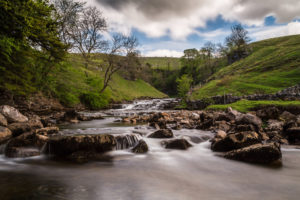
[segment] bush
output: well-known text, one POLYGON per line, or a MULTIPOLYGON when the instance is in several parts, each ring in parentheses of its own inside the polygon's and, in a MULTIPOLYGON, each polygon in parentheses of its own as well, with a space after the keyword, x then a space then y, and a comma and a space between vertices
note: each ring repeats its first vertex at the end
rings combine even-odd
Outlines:
POLYGON ((105 92, 101 94, 91 92, 87 92, 82 94, 81 93, 80 99, 81 103, 82 103, 90 109, 94 110, 101 109, 107 107, 109 103, 110 97, 107 92, 105 92))

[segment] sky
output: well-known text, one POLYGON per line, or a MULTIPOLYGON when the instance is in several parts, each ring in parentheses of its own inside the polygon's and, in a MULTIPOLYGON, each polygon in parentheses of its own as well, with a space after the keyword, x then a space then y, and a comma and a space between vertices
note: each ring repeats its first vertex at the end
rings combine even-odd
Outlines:
POLYGON ((178 57, 182 56, 185 49, 192 48, 200 49, 206 42, 210 41, 214 43, 223 43, 225 38, 230 34, 230 29, 233 25, 242 24, 248 32, 252 41, 257 41, 270 38, 288 35, 300 34, 300 0, 87 0, 89 5, 96 6, 101 10, 108 23, 110 33, 119 32, 127 35, 132 34, 138 38, 140 44, 139 49, 143 56, 163 56, 178 57))

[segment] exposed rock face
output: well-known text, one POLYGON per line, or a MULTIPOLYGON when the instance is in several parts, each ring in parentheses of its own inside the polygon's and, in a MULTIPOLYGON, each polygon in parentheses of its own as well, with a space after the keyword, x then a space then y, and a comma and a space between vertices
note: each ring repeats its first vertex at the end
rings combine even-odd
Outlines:
POLYGON ((214 151, 221 152, 225 152, 249 146, 255 144, 262 142, 259 136, 256 132, 240 132, 242 133, 230 134, 225 137, 226 138, 221 138, 215 137, 212 142, 211 149, 214 151))
POLYGON ((8 128, 0 126, 0 144, 4 144, 6 142, 12 137, 12 133, 8 128))
POLYGON ((187 149, 192 146, 186 139, 171 139, 173 140, 163 141, 162 144, 165 145, 165 148, 170 149, 186 150, 187 149))
POLYGON ((67 157, 77 152, 91 152, 94 154, 100 154, 109 151, 113 150, 116 145, 116 142, 114 136, 110 135, 102 134, 98 135, 86 135, 66 136, 53 138, 48 141, 46 148, 46 153, 55 155, 59 157, 67 157))
POLYGON ((28 118, 19 112, 17 109, 7 105, 3 105, 5 106, 0 106, 0 112, 4 117, 5 115, 5 117, 9 123, 20 122, 27 122, 28 120, 28 118))
POLYGON ((162 129, 157 131, 156 131, 148 136, 148 138, 171 138, 173 137, 173 133, 172 130, 168 129, 162 129))
POLYGON ((268 144, 258 144, 232 151, 228 152, 223 156, 226 158, 236 160, 253 163, 270 164, 280 160, 282 156, 280 148, 280 145, 276 143, 272 143, 268 144))
POLYGON ((8 124, 8 123, 5 117, 0 113, 0 126, 5 126, 5 128, 8 124))
POLYGON ((149 150, 147 143, 143 140, 139 140, 139 141, 135 147, 133 147, 132 152, 135 153, 147 153, 149 150))

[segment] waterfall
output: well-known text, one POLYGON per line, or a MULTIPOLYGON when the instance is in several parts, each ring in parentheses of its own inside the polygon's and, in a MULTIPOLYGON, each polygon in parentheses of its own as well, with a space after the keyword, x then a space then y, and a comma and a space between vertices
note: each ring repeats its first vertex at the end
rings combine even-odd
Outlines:
POLYGON ((116 147, 116 151, 117 150, 127 149, 133 147, 137 144, 140 139, 141 141, 142 137, 138 134, 129 134, 125 135, 119 135, 115 137, 117 143, 116 147))

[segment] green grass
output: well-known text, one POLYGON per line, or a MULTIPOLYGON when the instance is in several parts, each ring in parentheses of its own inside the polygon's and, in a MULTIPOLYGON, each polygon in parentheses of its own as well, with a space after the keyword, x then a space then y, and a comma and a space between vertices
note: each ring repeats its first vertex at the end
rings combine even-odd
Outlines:
POLYGON ((148 62, 150 64, 152 69, 172 70, 177 70, 181 68, 180 58, 168 57, 142 57, 141 60, 142 65, 145 67, 148 62))
POLYGON ((295 106, 300 107, 300 101, 256 101, 242 100, 231 104, 223 105, 211 105, 206 108, 208 110, 225 110, 229 107, 230 107, 241 112, 248 112, 255 109, 256 108, 265 106, 269 106, 288 107, 293 107, 295 106))
POLYGON ((294 36, 290 36, 277 38, 256 42, 251 44, 252 52, 248 57, 221 69, 210 78, 208 83, 201 87, 197 86, 192 95, 192 99, 198 99, 218 95, 231 94, 239 96, 258 93, 263 94, 270 94, 275 93, 283 89, 300 83, 300 35, 296 35, 294 36))

